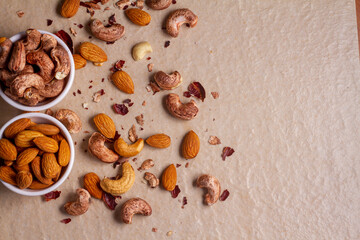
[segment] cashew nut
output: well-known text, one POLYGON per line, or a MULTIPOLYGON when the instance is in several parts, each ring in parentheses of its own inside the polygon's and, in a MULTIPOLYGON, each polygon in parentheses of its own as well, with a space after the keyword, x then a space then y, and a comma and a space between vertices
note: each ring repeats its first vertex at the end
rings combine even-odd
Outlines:
POLYGON ((208 192, 205 194, 204 199, 205 204, 209 205, 209 206, 217 202, 219 198, 221 190, 220 184, 218 180, 218 179, 213 176, 206 174, 199 176, 196 182, 196 186, 202 188, 206 188, 208 192))
POLYGON ((42 77, 35 73, 28 73, 30 74, 25 74, 17 76, 12 82, 10 85, 10 92, 14 95, 18 97, 23 97, 24 93, 24 91, 28 88, 33 87, 37 89, 42 89, 45 87, 44 82, 42 77))
POLYGON ((105 27, 103 23, 98 19, 94 19, 90 25, 90 28, 93 35, 97 38, 104 41, 109 42, 113 42, 119 39, 125 34, 125 30, 124 26, 121 25, 116 23, 108 27, 105 27))
POLYGON ((182 78, 179 72, 176 71, 171 74, 166 74, 166 73, 162 71, 159 71, 154 75, 154 79, 158 86, 163 89, 167 90, 171 90, 177 88, 182 82, 182 78))
POLYGON ((15 41, 14 45, 10 58, 8 65, 9 70, 15 73, 18 72, 22 71, 24 69, 26 62, 26 55, 24 46, 22 42, 20 41, 16 42, 15 41))
POLYGON ((144 200, 140 198, 132 198, 127 201, 122 205, 121 210, 121 217, 124 223, 128 224, 132 224, 132 219, 134 214, 140 214, 146 216, 150 216, 152 213, 152 209, 150 205, 144 200))
POLYGON ((151 46, 150 43, 145 41, 146 42, 141 42, 135 45, 132 50, 132 56, 135 61, 141 60, 147 54, 152 52, 153 51, 151 46))
POLYGON ((188 26, 192 28, 196 26, 198 19, 198 18, 191 10, 184 8, 186 9, 179 9, 172 12, 168 17, 166 23, 166 29, 169 35, 170 35, 174 38, 178 36, 180 26, 185 23, 190 25, 188 26))
POLYGON ((17 73, 13 73, 6 69, 0 69, 0 81, 2 81, 5 85, 5 86, 9 87, 12 82, 18 75, 22 75, 28 73, 34 73, 34 70, 32 66, 28 64, 26 64, 24 68, 21 72, 17 73))
POLYGON ((54 48, 57 46, 57 41, 54 36, 53 36, 49 34, 43 34, 41 37, 41 49, 45 51, 45 52, 49 52, 54 48))
POLYGON ((80 188, 76 190, 77 197, 76 201, 66 203, 64 206, 65 209, 68 214, 76 216, 84 214, 88 209, 90 205, 90 199, 91 197, 88 191, 82 188, 80 188))
POLYGON ((79 133, 82 127, 82 123, 80 119, 76 113, 71 110, 67 109, 59 109, 56 113, 54 117, 63 123, 70 133, 79 133))
POLYGON ((31 87, 32 88, 27 88, 24 92, 24 98, 26 101, 30 106, 34 106, 38 104, 40 102, 46 99, 45 98, 39 94, 39 90, 36 89, 31 87))
POLYGON ((53 79, 54 75, 53 76, 54 65, 53 61, 51 59, 44 51, 40 50, 40 51, 31 52, 27 54, 26 59, 26 60, 29 64, 33 64, 38 66, 40 70, 38 73, 44 80, 44 84, 49 82, 53 79))
POLYGON ((27 35, 25 40, 23 40, 23 43, 25 47, 26 52, 28 52, 34 50, 38 48, 40 44, 42 34, 41 36, 41 34, 38 30, 34 29, 28 29, 26 32, 27 35))
POLYGON ((46 84, 44 88, 38 91, 41 96, 48 98, 56 97, 57 96, 63 91, 65 85, 65 81, 64 79, 60 80, 54 79, 52 81, 46 84))
POLYGON ((146 3, 149 7, 155 10, 162 10, 167 8, 171 5, 172 1, 173 0, 147 0, 146 3))
POLYGON ((2 38, 2 39, 0 43, 0 68, 5 68, 6 65, 9 57, 10 55, 12 44, 13 44, 11 40, 6 38, 2 38))
POLYGON ((121 138, 119 138, 119 139, 115 141, 114 146, 115 151, 121 156, 124 157, 132 157, 140 153, 144 146, 144 140, 141 138, 140 138, 134 143, 130 145, 129 145, 121 138))
POLYGON ((69 74, 70 70, 70 61, 69 56, 67 52, 63 47, 59 45, 51 50, 51 58, 55 61, 56 65, 56 67, 54 71, 55 73, 55 78, 59 80, 63 79, 69 74))
POLYGON ((106 138, 101 134, 97 132, 94 132, 91 136, 88 143, 88 148, 91 153, 96 157, 102 161, 108 163, 112 163, 118 160, 119 156, 113 151, 109 149, 104 145, 106 141, 106 138))
POLYGON ((108 178, 105 177, 100 183, 101 188, 106 192, 111 194, 114 196, 118 196, 130 190, 130 189, 133 185, 135 180, 135 173, 133 168, 129 162, 124 162, 122 165, 122 174, 121 178, 116 180, 112 180, 108 178))
POLYGON ((169 112, 174 116, 180 119, 189 120, 193 119, 197 114, 199 110, 198 109, 196 104, 194 100, 192 100, 189 102, 185 104, 181 103, 180 99, 178 95, 173 93, 170 93, 166 98, 166 105, 169 112))
POLYGON ((153 188, 157 187, 159 184, 159 179, 153 174, 149 172, 145 172, 144 177, 144 179, 148 181, 149 185, 153 188))

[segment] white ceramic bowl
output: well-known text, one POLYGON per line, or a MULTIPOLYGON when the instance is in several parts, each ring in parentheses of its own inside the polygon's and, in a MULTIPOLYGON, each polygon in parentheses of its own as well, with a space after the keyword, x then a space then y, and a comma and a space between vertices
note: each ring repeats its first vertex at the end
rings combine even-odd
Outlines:
POLYGON ((38 190, 26 189, 21 189, 16 186, 7 183, 0 180, 5 186, 12 191, 22 195, 29 196, 36 196, 43 195, 56 189, 66 180, 70 173, 72 169, 74 163, 75 155, 74 145, 70 134, 64 125, 59 121, 53 117, 46 114, 40 113, 26 113, 17 116, 8 121, 6 124, 4 124, 0 130, 0 138, 2 138, 4 131, 10 124, 19 119, 24 118, 30 118, 34 122, 39 123, 43 123, 52 124, 58 127, 63 135, 69 143, 71 155, 69 163, 65 168, 66 168, 62 175, 57 182, 47 188, 38 190))
MULTIPOLYGON (((44 34, 49 34, 55 37, 55 38, 62 47, 66 50, 69 56, 71 67, 69 75, 67 77, 67 82, 62 92, 56 98, 45 101, 35 106, 27 106, 19 103, 11 99, 7 96, 5 94, 3 90, 4 89, 0 89, 0 95, 7 103, 16 108, 25 111, 41 111, 52 107, 61 101, 66 95, 69 91, 73 83, 75 74, 75 66, 73 58, 71 53, 69 49, 65 43, 59 38, 55 35, 49 32, 41 30, 37 30, 41 33, 44 34)), ((13 42, 15 42, 25 37, 26 36, 26 32, 21 32, 9 38, 13 42)))

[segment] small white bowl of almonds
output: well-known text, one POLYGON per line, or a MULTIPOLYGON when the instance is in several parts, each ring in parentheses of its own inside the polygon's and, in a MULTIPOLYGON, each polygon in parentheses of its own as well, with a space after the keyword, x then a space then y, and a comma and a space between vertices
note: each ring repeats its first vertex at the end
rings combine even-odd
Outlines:
POLYGON ((19 194, 29 196, 37 196, 46 194, 56 189, 66 180, 70 173, 73 166, 75 153, 73 142, 69 132, 62 123, 53 117, 42 113, 26 113, 17 116, 8 121, 0 130, 0 180, 8 189, 19 194))

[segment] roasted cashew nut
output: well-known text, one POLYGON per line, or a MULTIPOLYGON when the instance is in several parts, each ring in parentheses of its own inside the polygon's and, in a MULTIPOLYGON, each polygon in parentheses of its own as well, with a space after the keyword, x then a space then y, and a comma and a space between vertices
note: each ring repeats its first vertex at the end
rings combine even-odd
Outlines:
POLYGON ((132 198, 125 202, 122 206, 120 211, 121 213, 121 217, 124 223, 128 224, 132 224, 132 219, 134 214, 140 214, 146 216, 150 216, 152 213, 152 209, 150 205, 144 200, 140 198, 132 198))
POLYGON ((51 50, 51 57, 56 64, 55 71, 54 69, 55 74, 55 78, 59 80, 63 79, 69 74, 70 70, 70 61, 69 56, 67 52, 63 47, 59 45, 51 50))
POLYGON ((219 198, 221 190, 220 184, 218 180, 218 179, 213 176, 207 174, 199 176, 196 182, 196 186, 202 188, 206 188, 208 192, 205 194, 204 199, 204 203, 210 206, 211 205, 217 202, 219 198))
POLYGON ((48 98, 52 98, 58 96, 63 90, 65 85, 65 81, 64 79, 60 80, 54 79, 52 81, 46 84, 44 88, 38 91, 41 96, 48 98))
POLYGON ((162 10, 167 8, 171 5, 172 1, 173 0, 146 0, 146 4, 152 9, 157 10, 162 10))
POLYGON ((16 42, 15 41, 14 45, 10 58, 8 65, 9 70, 14 73, 16 73, 21 71, 24 69, 26 62, 26 55, 24 46, 22 42, 20 41, 16 42))
POLYGON ((145 57, 145 55, 152 52, 153 51, 151 46, 150 43, 145 41, 146 42, 141 42, 135 45, 132 49, 132 56, 135 61, 141 60, 141 59, 145 57))
POLYGON ((170 114, 180 119, 186 120, 190 120, 194 118, 197 114, 199 110, 198 109, 196 104, 194 100, 192 100, 189 102, 185 104, 181 103, 179 96, 177 94, 171 93, 166 97, 166 101, 165 103, 170 114))
POLYGON ((177 88, 182 82, 182 78, 179 72, 176 71, 171 74, 166 74, 166 73, 162 71, 158 71, 154 76, 154 79, 158 86, 162 89, 167 90, 171 90, 177 88))
POLYGON ((6 69, 0 69, 0 81, 2 81, 6 87, 9 87, 12 82, 17 76, 29 73, 34 73, 34 70, 32 66, 27 64, 21 72, 17 73, 13 73, 6 69))
POLYGON ((90 27, 91 31, 94 36, 99 39, 108 42, 113 42, 119 39, 125 34, 125 30, 124 26, 121 25, 116 23, 108 27, 105 27, 103 23, 99 19, 95 19, 91 22, 90 27))
POLYGON ((159 180, 155 175, 149 172, 145 172, 144 177, 145 180, 147 180, 150 186, 150 187, 154 188, 158 186, 160 181, 159 180))
POLYGON ((29 101, 22 97, 18 97, 16 96, 11 93, 9 88, 7 88, 4 92, 4 94, 14 101, 15 101, 21 104, 28 106, 33 106, 37 104, 39 102, 35 102, 32 100, 29 101))
POLYGON ((166 23, 166 30, 168 34, 175 38, 178 36, 180 26, 185 23, 190 25, 188 26, 192 28, 196 26, 198 19, 198 18, 191 10, 184 8, 186 9, 179 9, 172 12, 168 17, 166 23))
POLYGON ((55 117, 55 118, 59 120, 68 130, 71 133, 79 133, 82 127, 82 123, 80 119, 76 113, 71 110, 67 109, 60 109, 56 112, 55 117))
POLYGON ((6 38, 2 38, 1 42, 0 43, 0 68, 5 68, 6 65, 9 57, 10 57, 11 48, 13 44, 11 40, 6 38))
POLYGON ((122 138, 119 138, 119 139, 115 141, 114 146, 115 151, 121 156, 124 157, 132 157, 140 153, 144 146, 144 140, 141 138, 140 138, 134 143, 130 145, 125 142, 122 138))
POLYGON ((45 98, 39 94, 39 90, 36 89, 31 87, 31 88, 26 89, 24 92, 24 98, 29 105, 34 106, 38 104, 40 102, 46 99, 45 98))
POLYGON ((10 86, 10 90, 12 94, 18 97, 23 97, 24 93, 24 91, 28 88, 33 87, 37 89, 42 89, 45 87, 44 82, 42 77, 35 73, 28 73, 30 74, 25 74, 17 76, 12 82, 10 86))
POLYGON ((22 41, 25 47, 26 52, 33 51, 31 50, 35 50, 39 47, 41 40, 41 34, 38 30, 34 29, 28 29, 26 32, 27 35, 25 40, 22 41))
POLYGON ((44 84, 50 82, 53 78, 54 63, 51 59, 44 51, 40 50, 40 51, 31 52, 27 54, 26 59, 26 60, 29 64, 33 64, 38 66, 40 70, 38 73, 44 80, 44 84))
POLYGON ((64 205, 64 207, 67 213, 71 215, 76 216, 84 214, 88 209, 90 205, 90 199, 91 197, 88 191, 82 188, 80 188, 76 190, 77 197, 76 201, 72 202, 69 202, 64 205))
POLYGON ((46 52, 50 52, 51 50, 57 46, 57 41, 54 36, 53 36, 49 34, 43 34, 41 37, 41 49, 46 52))
POLYGON ((109 149, 104 145, 106 141, 106 138, 101 134, 97 132, 96 132, 91 135, 91 136, 88 143, 88 148, 90 152, 91 153, 96 157, 102 161, 108 163, 112 163, 118 160, 119 156, 113 151, 109 149))
POLYGON ((116 180, 112 180, 108 178, 104 178, 100 183, 101 188, 106 192, 109 193, 114 196, 118 196, 130 190, 130 189, 133 185, 135 180, 135 173, 133 168, 129 162, 124 162, 122 165, 122 174, 121 178, 116 180))

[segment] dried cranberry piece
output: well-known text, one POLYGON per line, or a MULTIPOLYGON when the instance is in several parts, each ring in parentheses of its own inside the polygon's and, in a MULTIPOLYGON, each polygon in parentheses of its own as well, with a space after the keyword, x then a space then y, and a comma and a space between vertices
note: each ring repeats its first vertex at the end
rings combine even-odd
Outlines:
POLYGON ((131 101, 131 99, 126 99, 124 100, 123 101, 124 104, 129 104, 131 101))
POLYGON ((126 104, 114 104, 113 107, 115 112, 122 115, 126 115, 129 111, 127 106, 124 105, 126 104))
POLYGON ((126 4, 123 8, 123 10, 125 10, 130 6, 127 5, 126 4))
POLYGON ((184 97, 190 98, 191 97, 191 93, 189 91, 185 91, 183 94, 184 97))
POLYGON ((54 191, 50 192, 44 195, 44 199, 47 201, 54 200, 58 198, 60 196, 61 192, 62 191, 54 191))
POLYGON ((182 164, 176 164, 176 168, 179 168, 181 165, 182 164))
POLYGON ((76 25, 81 29, 83 28, 83 25, 81 24, 76 25))
POLYGON ((73 52, 73 42, 69 34, 63 30, 61 30, 57 32, 56 31, 55 35, 65 42, 65 43, 68 47, 70 50, 72 54, 73 52))
POLYGON ((235 152, 233 148, 229 147, 224 147, 222 153, 222 160, 225 161, 225 158, 230 156, 235 152))
POLYGON ((181 191, 178 185, 176 185, 174 189, 174 190, 171 191, 171 194, 172 198, 177 198, 177 197, 181 191))
POLYGON ((229 192, 226 188, 221 195, 219 200, 221 201, 225 201, 228 197, 230 193, 229 192))
POLYGON ((115 14, 114 14, 110 16, 108 20, 108 22, 110 25, 114 25, 112 24, 116 23, 115 14))
POLYGON ((182 207, 183 209, 186 204, 187 206, 187 199, 184 195, 182 203, 182 207))
POLYGON ((117 60, 119 61, 115 62, 113 66, 110 70, 111 72, 115 72, 121 70, 123 67, 125 63, 125 61, 123 60, 117 60))
POLYGON ((130 107, 131 107, 135 104, 132 102, 131 102, 127 105, 130 107))
POLYGON ((77 92, 79 94, 81 94, 82 93, 80 89, 78 89, 77 92))
POLYGON ((164 45, 164 49, 165 48, 169 47, 170 43, 170 41, 166 41, 164 45))
POLYGON ((118 131, 115 132, 114 141, 115 141, 120 138, 121 134, 118 133, 118 131))
POLYGON ((67 218, 60 221, 60 222, 65 224, 69 224, 67 223, 71 222, 71 219, 69 218, 67 218))
POLYGON ((115 43, 115 41, 111 41, 113 42, 106 42, 107 45, 110 45, 115 43))
POLYGON ((202 100, 203 102, 206 96, 205 90, 201 84, 202 83, 196 82, 191 83, 188 87, 188 91, 194 96, 202 100))
POLYGON ((53 22, 53 20, 49 19, 47 19, 47 26, 50 26, 53 22))
POLYGON ((82 1, 80 2, 80 6, 88 8, 90 8, 92 7, 88 4, 82 1))
POLYGON ((116 201, 114 201, 118 198, 121 198, 121 196, 114 196, 110 194, 105 192, 103 195, 103 200, 108 207, 109 209, 114 210, 117 205, 116 201))
POLYGON ((176 0, 172 0, 172 4, 176 4, 176 0))

